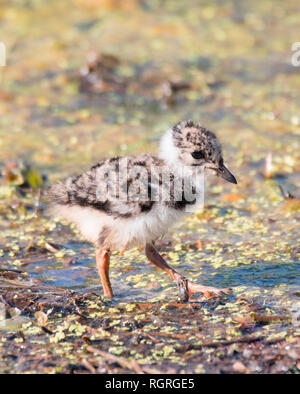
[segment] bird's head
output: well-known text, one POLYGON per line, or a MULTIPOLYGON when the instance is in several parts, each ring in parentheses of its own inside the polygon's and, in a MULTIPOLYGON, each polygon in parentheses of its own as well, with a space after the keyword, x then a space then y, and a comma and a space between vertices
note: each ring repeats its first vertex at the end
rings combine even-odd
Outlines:
POLYGON ((185 166, 202 166, 207 171, 214 171, 219 176, 229 182, 236 184, 237 182, 233 174, 225 167, 222 154, 222 148, 220 143, 214 133, 203 127, 199 124, 192 121, 183 121, 177 124, 162 137, 160 154, 163 159, 170 164, 185 166))

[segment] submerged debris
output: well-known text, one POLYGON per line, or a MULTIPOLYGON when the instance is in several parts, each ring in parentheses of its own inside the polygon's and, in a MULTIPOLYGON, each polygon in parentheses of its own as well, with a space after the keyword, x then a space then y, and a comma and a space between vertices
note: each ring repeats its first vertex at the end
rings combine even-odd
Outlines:
POLYGON ((191 83, 169 78, 163 74, 160 70, 155 70, 144 68, 140 69, 131 64, 122 65, 122 62, 117 57, 110 54, 91 52, 87 57, 87 61, 85 66, 81 67, 79 75, 79 84, 81 92, 97 94, 101 94, 109 92, 113 92, 119 94, 134 94, 148 99, 160 101, 167 106, 173 106, 177 100, 183 93, 192 89, 191 83), (127 75, 121 75, 122 67, 132 71, 127 75))
POLYGON ((119 64, 118 58, 112 55, 108 54, 98 54, 92 51, 87 57, 87 64, 80 69, 80 90, 84 92, 97 93, 102 93, 112 91, 118 93, 124 93, 127 85, 127 81, 121 76, 117 74, 117 67, 119 64))
POLYGON ((155 302, 151 303, 117 303, 107 300, 92 292, 71 292, 56 286, 48 285, 19 271, 1 270, 0 275, 0 329, 2 333, 0 344, 1 352, 13 354, 22 346, 23 350, 22 359, 5 357, 0 360, 1 371, 7 370, 44 372, 83 373, 120 373, 129 372, 138 373, 179 372, 183 369, 187 372, 284 372, 296 372, 300 354, 300 337, 293 337, 294 329, 289 316, 271 313, 270 307, 258 303, 260 299, 244 302, 245 297, 240 297, 240 306, 235 302, 212 304, 208 302, 178 303, 155 302), (254 325, 245 323, 250 315, 254 325))

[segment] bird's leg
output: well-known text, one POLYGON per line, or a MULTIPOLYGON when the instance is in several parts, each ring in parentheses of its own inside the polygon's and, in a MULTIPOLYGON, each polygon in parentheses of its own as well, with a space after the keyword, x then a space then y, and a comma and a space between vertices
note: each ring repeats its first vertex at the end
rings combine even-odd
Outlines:
POLYGON ((105 248, 105 249, 102 248, 97 251, 96 256, 96 261, 98 270, 101 280, 104 292, 104 295, 109 298, 113 298, 113 294, 109 278, 109 267, 110 261, 109 250, 105 248))
POLYGON ((159 253, 158 253, 153 244, 148 243, 145 250, 146 254, 147 257, 150 262, 159 268, 163 270, 173 279, 177 281, 178 281, 184 278, 184 277, 169 266, 159 253))
POLYGON ((190 281, 170 267, 166 262, 155 249, 154 245, 149 243, 150 244, 146 244, 146 255, 148 259, 151 263, 165 271, 169 276, 177 282, 179 289, 179 296, 182 301, 187 301, 191 295, 199 292, 202 293, 205 297, 209 298, 213 296, 221 296, 222 293, 229 294, 231 289, 221 289, 213 287, 200 285, 194 283, 190 281))

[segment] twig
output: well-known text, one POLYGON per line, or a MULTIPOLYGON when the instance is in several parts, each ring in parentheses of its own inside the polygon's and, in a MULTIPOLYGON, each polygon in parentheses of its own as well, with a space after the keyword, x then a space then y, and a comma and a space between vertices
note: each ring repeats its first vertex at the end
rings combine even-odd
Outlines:
POLYGON ((7 307, 11 307, 11 306, 6 300, 3 295, 0 294, 0 298, 2 301, 6 306, 7 307))
POLYGON ((81 362, 84 367, 89 370, 92 374, 96 374, 96 370, 93 366, 89 361, 85 359, 81 359, 81 362))
POLYGON ((279 321, 291 321, 292 319, 292 317, 291 316, 283 315, 266 315, 255 313, 252 316, 255 322, 262 323, 267 323, 279 321))
POLYGON ((31 238, 30 242, 28 244, 25 249, 25 253, 27 253, 32 249, 33 245, 33 238, 31 238))
POLYGON ((177 348, 177 352, 185 352, 191 350, 200 350, 205 347, 213 347, 217 348, 218 347, 231 345, 237 343, 251 343, 259 341, 265 338, 261 337, 242 337, 244 338, 240 338, 226 341, 214 342, 207 342, 200 345, 196 345, 192 344, 184 345, 177 348))
POLYGON ((286 190, 281 186, 283 185, 279 185, 280 190, 282 195, 285 200, 293 199, 296 197, 292 194, 287 190, 286 190))
POLYGON ((55 253, 59 252, 59 249, 56 248, 48 242, 47 241, 44 245, 45 248, 49 251, 53 253, 55 253))
POLYGON ((135 360, 130 361, 123 357, 116 356, 112 354, 98 349, 92 346, 89 345, 85 348, 90 352, 102 356, 105 360, 118 363, 121 367, 126 368, 132 370, 136 373, 138 374, 142 374, 144 373, 137 361, 135 360))
POLYGON ((185 339, 187 336, 187 334, 178 334, 174 333, 158 332, 143 332, 144 335, 150 336, 159 336, 168 338, 185 339))

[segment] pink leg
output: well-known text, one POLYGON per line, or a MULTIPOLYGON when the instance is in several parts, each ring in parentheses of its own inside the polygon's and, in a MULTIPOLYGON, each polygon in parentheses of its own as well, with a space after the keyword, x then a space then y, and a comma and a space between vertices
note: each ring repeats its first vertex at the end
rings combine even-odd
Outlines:
POLYGON ((113 294, 109 278, 109 265, 110 263, 109 250, 105 249, 99 249, 96 254, 96 261, 98 270, 101 280, 104 292, 104 295, 109 298, 113 298, 113 294))
POLYGON ((156 250, 153 244, 146 244, 146 255, 149 261, 164 271, 173 279, 178 283, 179 289, 179 295, 181 300, 186 301, 190 298, 191 295, 199 292, 203 294, 206 298, 210 298, 213 296, 221 297, 222 293, 229 294, 231 290, 226 288, 221 289, 213 287, 200 285, 194 283, 190 281, 170 267, 166 262, 160 255, 156 250))

